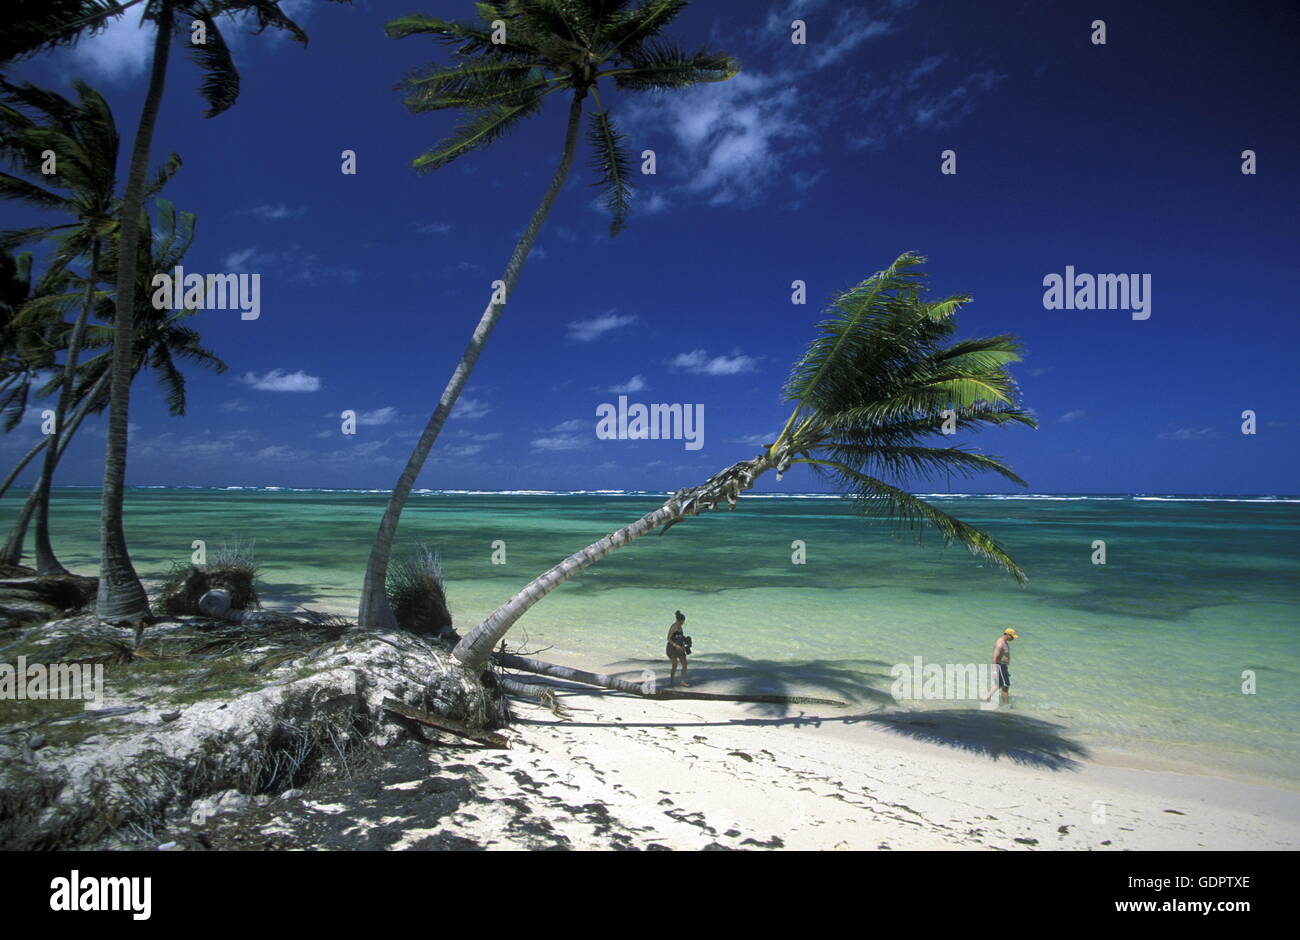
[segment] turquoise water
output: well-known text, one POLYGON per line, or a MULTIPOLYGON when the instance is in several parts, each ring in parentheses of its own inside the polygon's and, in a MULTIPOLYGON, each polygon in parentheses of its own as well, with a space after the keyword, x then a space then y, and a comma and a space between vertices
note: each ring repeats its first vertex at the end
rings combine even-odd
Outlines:
MULTIPOLYGON (((706 688, 728 684, 751 690, 816 692, 873 704, 887 700, 894 663, 987 663, 997 634, 1010 625, 1022 635, 1012 648, 1015 707, 1066 724, 1082 744, 1293 782, 1300 767, 1300 653, 1300 500, 1112 497, 932 497, 938 505, 999 538, 1031 577, 1026 588, 965 552, 929 535, 923 545, 852 516, 851 504, 833 497, 755 497, 625 547, 545 599, 520 621, 510 639, 559 661, 662 667, 664 638, 675 608, 684 610, 695 646, 691 672, 706 688), (1106 541, 1107 564, 1092 564, 1094 539, 1106 541), (791 564, 793 541, 806 544, 806 565, 791 564), (1256 674, 1257 694, 1241 692, 1245 669, 1256 674)), ((264 598, 273 606, 355 610, 367 550, 384 505, 385 494, 337 491, 140 489, 127 494, 128 536, 140 573, 153 578, 190 555, 192 540, 256 539, 264 598)), ((462 632, 554 562, 663 502, 653 495, 419 493, 403 517, 402 545, 425 541, 442 556, 453 615, 462 632), (493 565, 493 541, 505 541, 506 565, 493 565)), ((93 573, 97 556, 98 493, 65 488, 56 492, 52 526, 56 545, 68 566, 93 573)), ((916 707, 974 707, 974 703, 920 703, 916 707)), ((6 500, 0 514, 7 527, 16 501, 6 500)))

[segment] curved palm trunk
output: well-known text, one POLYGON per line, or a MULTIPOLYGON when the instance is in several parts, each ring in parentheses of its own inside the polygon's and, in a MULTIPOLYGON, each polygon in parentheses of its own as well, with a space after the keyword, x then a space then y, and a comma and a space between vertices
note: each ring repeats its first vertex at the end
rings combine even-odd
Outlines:
MULTIPOLYGON (((38 489, 33 487, 0 552, 0 564, 17 565, 21 563, 22 549, 31 518, 37 507, 38 489)), ((95 401, 109 381, 110 376, 105 372, 82 401, 69 424, 66 433, 61 436, 56 461, 61 460, 73 437, 95 401)), ((14 471, 14 477, 38 450, 49 443, 50 438, 46 437, 14 471)))
POLYGON ((121 212, 119 261, 116 276, 116 294, 110 406, 101 511, 101 556, 96 614, 107 623, 140 624, 149 618, 148 598, 130 559, 123 524, 123 510, 128 438, 128 414, 133 365, 138 237, 152 138, 164 88, 174 16, 173 3, 165 0, 158 11, 150 79, 135 139, 121 212))
POLYGON ((54 554, 49 535, 49 503, 53 476, 60 454, 59 442, 72 397, 79 355, 86 323, 93 304, 102 243, 97 238, 92 246, 85 302, 70 337, 63 383, 56 405, 54 427, 43 463, 42 472, 37 484, 36 565, 38 574, 66 574, 67 571, 54 554))
MULTIPOLYGON (((503 310, 503 304, 489 303, 397 483, 390 497, 370 554, 364 579, 358 618, 360 626, 392 630, 396 625, 385 591, 388 564, 397 527, 403 508, 432 447, 466 383, 503 310)), ((574 158, 584 95, 577 92, 570 108, 562 159, 539 205, 515 247, 503 276, 507 299, 513 290, 537 236, 567 178, 574 158)))
POLYGON ((17 463, 0 485, 0 496, 3 496, 26 467, 37 455, 41 453, 48 443, 48 436, 43 436, 41 440, 17 463))
POLYGON ((531 582, 491 614, 458 643, 452 653, 467 669, 477 670, 486 665, 496 645, 527 610, 562 583, 619 548, 662 526, 666 529, 684 518, 712 509, 724 499, 733 507, 737 497, 750 488, 757 477, 768 470, 783 465, 787 458, 782 451, 777 458, 761 455, 751 460, 740 462, 712 477, 700 486, 677 492, 661 507, 570 556, 531 582))
MULTIPOLYGON (((802 696, 789 696, 773 694, 733 694, 701 692, 658 688, 657 683, 649 689, 642 683, 603 674, 597 674, 516 655, 497 652, 492 658, 497 665, 510 669, 514 669, 587 685, 591 685, 643 698, 735 702, 762 704, 814 704, 843 706, 847 703, 836 700, 802 696)), ((508 691, 520 691, 537 700, 538 696, 521 689, 516 685, 508 691)))

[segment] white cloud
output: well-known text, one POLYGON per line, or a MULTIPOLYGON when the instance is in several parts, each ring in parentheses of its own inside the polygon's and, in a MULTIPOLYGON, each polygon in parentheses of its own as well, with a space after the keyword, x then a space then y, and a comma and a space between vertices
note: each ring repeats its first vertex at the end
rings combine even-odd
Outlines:
POLYGON ((305 207, 293 208, 283 204, 275 205, 262 205, 245 210, 245 214, 254 215, 266 221, 282 221, 286 219, 302 217, 307 212, 305 207))
POLYGON ((750 435, 730 440, 728 443, 741 444, 739 445, 758 447, 767 445, 775 441, 778 435, 776 431, 765 434, 750 435))
POLYGON ((130 79, 144 72, 151 56, 153 35, 152 23, 142 27, 139 15, 129 14, 111 18, 103 31, 84 37, 65 54, 72 71, 85 71, 100 79, 114 81, 130 79))
POLYGON ((588 438, 572 434, 566 435, 556 435, 534 439, 531 443, 533 449, 543 451, 563 451, 580 449, 588 444, 588 438))
POLYGON ((759 360, 755 357, 743 355, 709 357, 705 350, 697 349, 687 353, 678 354, 669 364, 672 368, 683 369, 693 374, 717 376, 741 374, 754 371, 759 360))
POLYGON ((472 445, 459 445, 448 448, 444 452, 444 456, 451 457, 468 457, 477 455, 484 449, 484 445, 478 444, 472 445))
POLYGON ((501 432, 481 433, 475 433, 465 430, 458 430, 451 433, 451 437, 462 439, 466 439, 477 443, 488 442, 495 440, 503 436, 501 432))
MULTIPOLYGON (((54 52, 53 63, 71 75, 89 73, 97 78, 113 82, 131 80, 145 73, 151 59, 154 33, 151 22, 142 25, 138 7, 120 16, 109 18, 103 31, 84 36, 75 46, 54 52)), ((269 44, 290 41, 288 33, 272 28, 259 37, 252 34, 257 23, 246 13, 235 16, 222 16, 217 19, 218 27, 239 64, 240 55, 247 43, 269 44)), ((312 11, 309 0, 281 0, 280 10, 304 29, 312 11)), ((172 54, 173 61, 178 57, 175 49, 172 54)))
POLYGON ((358 425, 376 426, 390 424, 398 419, 398 411, 392 406, 386 406, 370 411, 357 412, 357 421, 358 425))
POLYGON ((228 254, 223 261, 228 271, 239 273, 260 273, 272 271, 285 278, 289 283, 314 285, 331 281, 351 284, 359 281, 359 272, 355 269, 342 265, 324 263, 317 255, 295 243, 285 251, 266 253, 252 246, 228 254))
POLYGON ((615 394, 632 394, 646 389, 648 386, 643 376, 638 374, 629 379, 626 383, 613 385, 609 388, 609 392, 615 394))
POLYGON ((451 224, 442 222, 431 222, 427 223, 416 223, 412 226, 417 234, 446 234, 452 231, 453 226, 451 224))
POLYGON ((450 416, 453 419, 460 419, 471 420, 481 418, 491 411, 492 407, 485 402, 468 396, 462 396, 457 401, 450 416))
POLYGON ((852 139, 851 143, 860 149, 867 147, 879 149, 888 137, 914 130, 942 130, 957 125, 973 112, 978 97, 996 87, 1006 76, 990 71, 952 74, 956 64, 949 64, 945 55, 930 56, 912 68, 895 71, 854 103, 869 116, 871 126, 884 132, 873 137, 852 139))
POLYGON ((1076 409, 1067 412, 1061 415, 1058 421, 1062 423, 1069 423, 1083 420, 1087 418, 1087 411, 1083 409, 1076 409))
POLYGON ((315 392, 320 390, 322 386, 321 379, 301 371, 290 373, 283 369, 276 368, 260 376, 248 371, 239 380, 261 391, 286 392, 315 392))
POLYGON ((242 272, 254 267, 260 268, 266 266, 259 261, 263 258, 254 247, 250 247, 229 253, 224 260, 224 265, 229 271, 242 272))
POLYGON ((887 34, 893 28, 889 18, 874 18, 864 15, 862 10, 857 8, 846 8, 839 11, 828 36, 819 39, 813 52, 816 68, 822 68, 839 63, 844 57, 870 39, 887 34))
POLYGON ((629 325, 637 320, 637 315, 618 315, 612 310, 606 314, 585 320, 573 321, 567 324, 569 341, 588 342, 596 340, 606 333, 629 325))
POLYGON ((1157 435, 1158 439, 1184 441, 1209 439, 1217 436, 1217 432, 1210 428, 1181 428, 1173 431, 1164 432, 1157 435))
POLYGON ((255 458, 262 460, 297 460, 308 459, 310 455, 286 445, 273 445, 261 449, 255 453, 255 458))
POLYGON ((556 433, 563 434, 575 432, 587 426, 587 423, 579 419, 572 419, 561 423, 549 429, 550 433, 556 433))

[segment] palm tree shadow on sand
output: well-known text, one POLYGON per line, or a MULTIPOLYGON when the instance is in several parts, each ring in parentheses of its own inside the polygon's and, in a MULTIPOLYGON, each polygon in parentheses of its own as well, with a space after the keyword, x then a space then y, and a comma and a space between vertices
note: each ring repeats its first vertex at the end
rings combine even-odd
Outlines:
MULTIPOLYGON (((731 652, 690 656, 688 679, 692 691, 794 696, 801 695, 838 698, 850 704, 873 703, 879 705, 894 704, 893 696, 876 686, 891 682, 886 663, 868 659, 789 661, 754 659, 731 652)), ((667 688, 667 668, 664 660, 629 659, 612 665, 624 670, 613 675, 638 682, 644 669, 655 672, 662 688, 667 688)), ((745 703, 746 710, 781 717, 791 714, 792 704, 745 703)))
MULTIPOLYGON (((1062 725, 1002 709, 985 711, 977 707, 924 710, 899 709, 891 693, 881 690, 891 682, 888 664, 873 660, 820 660, 796 662, 753 659, 736 654, 708 654, 691 658, 690 676, 691 690, 742 694, 810 695, 836 697, 852 705, 875 705, 875 711, 837 714, 838 709, 817 707, 815 714, 808 714, 808 706, 793 704, 735 704, 751 715, 722 722, 649 722, 645 726, 759 725, 820 728, 823 724, 873 723, 889 733, 974 754, 994 762, 1005 759, 1021 765, 1054 771, 1078 770, 1089 755, 1088 748, 1066 736, 1062 725)), ((663 660, 629 659, 611 664, 607 671, 620 678, 639 681, 645 668, 655 672, 664 688, 663 660)), ((602 695, 601 691, 557 682, 555 687, 573 695, 602 695)), ((596 726, 603 723, 556 721, 554 725, 596 726)), ((553 723, 527 720, 523 723, 553 723)))
POLYGON ((1000 709, 996 711, 972 708, 925 711, 890 711, 861 716, 861 720, 877 724, 889 732, 927 743, 937 744, 986 757, 993 762, 1005 758, 1018 764, 1056 771, 1080 769, 1089 752, 1085 746, 1064 736, 1062 725, 1000 709))

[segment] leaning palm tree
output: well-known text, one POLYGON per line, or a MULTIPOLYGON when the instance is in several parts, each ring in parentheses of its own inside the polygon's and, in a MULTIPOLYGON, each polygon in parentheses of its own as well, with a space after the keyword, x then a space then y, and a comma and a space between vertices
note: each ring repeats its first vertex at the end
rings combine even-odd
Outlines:
POLYGON ((480 22, 458 22, 417 14, 393 20, 386 26, 389 37, 427 36, 453 47, 454 64, 432 66, 408 75, 401 84, 408 109, 417 113, 459 108, 468 114, 454 134, 412 162, 417 172, 426 173, 496 141, 542 109, 548 97, 562 93, 568 101, 568 117, 559 163, 539 204, 517 242, 494 292, 391 494, 367 563, 358 618, 363 626, 393 627, 396 622, 385 594, 388 565, 401 513, 430 451, 460 395, 517 282, 539 232, 567 178, 574 160, 585 101, 590 94, 595 104, 589 134, 599 186, 611 218, 611 237, 622 229, 631 206, 631 182, 623 135, 616 128, 600 92, 602 83, 622 92, 670 90, 729 79, 740 70, 734 59, 717 51, 688 53, 660 39, 661 32, 687 5, 687 0, 649 0, 633 8, 628 0, 512 0, 477 4, 480 22))
MULTIPOLYGON (((132 150, 122 208, 122 240, 132 245, 138 237, 138 219, 145 202, 146 179, 153 134, 163 95, 172 41, 183 41, 204 73, 200 90, 209 107, 206 116, 213 117, 228 109, 238 97, 240 81, 227 45, 217 25, 216 17, 247 13, 255 20, 258 33, 275 26, 305 45, 307 34, 280 9, 278 0, 144 0, 141 20, 153 23, 154 33, 149 79, 132 150), (193 32, 176 30, 178 15, 189 23, 202 23, 204 43, 192 43, 193 32)), ((128 413, 134 354, 133 332, 137 285, 135 251, 122 251, 115 279, 117 317, 110 385, 110 404, 101 512, 101 556, 97 611, 101 621, 137 625, 149 619, 148 598, 128 554, 122 517, 125 482, 129 417, 128 413)), ((27 4, 0 29, 0 65, 60 45, 72 44, 103 26, 110 16, 121 15, 129 4, 91 0, 80 3, 58 0, 53 11, 46 8, 37 13, 27 4)))
POLYGON ((1021 584, 1026 576, 1008 553, 990 536, 940 510, 904 489, 910 479, 926 479, 949 472, 964 476, 990 471, 1021 485, 1026 485, 1000 458, 936 440, 948 426, 955 431, 1016 423, 1037 426, 1032 414, 1020 407, 1018 388, 1005 366, 1019 360, 1020 343, 1010 335, 950 341, 956 328, 955 313, 972 298, 961 294, 934 301, 926 299, 921 257, 908 252, 884 270, 834 297, 819 333, 793 369, 783 395, 794 406, 784 429, 762 453, 732 465, 697 486, 677 491, 661 507, 563 560, 494 611, 458 643, 453 654, 467 669, 481 669, 512 625, 547 593, 608 554, 655 529, 664 529, 725 502, 730 506, 763 474, 775 470, 778 478, 794 464, 806 464, 855 501, 863 515, 885 517, 901 528, 929 527, 1007 570, 1021 584))
MULTIPOLYGON (((179 311, 157 310, 150 301, 149 286, 154 274, 170 272, 180 263, 194 238, 195 214, 178 210, 168 200, 155 199, 156 222, 146 216, 140 220, 137 247, 140 256, 134 337, 133 378, 147 368, 155 374, 170 415, 183 416, 186 412, 185 377, 178 364, 187 363, 223 373, 228 365, 202 344, 198 333, 183 322, 198 312, 190 307, 179 311)), ((105 350, 89 357, 79 368, 76 383, 77 406, 55 458, 56 465, 85 416, 98 413, 107 406, 115 337, 115 299, 113 291, 101 290, 95 294, 95 315, 106 325, 92 324, 87 327, 83 344, 86 350, 105 350)), ((35 488, 0 548, 0 564, 19 564, 23 543, 33 513, 39 507, 35 488)), ((119 243, 115 238, 104 253, 104 272, 116 271, 119 243)), ((41 392, 53 393, 66 378, 60 373, 41 392)))

